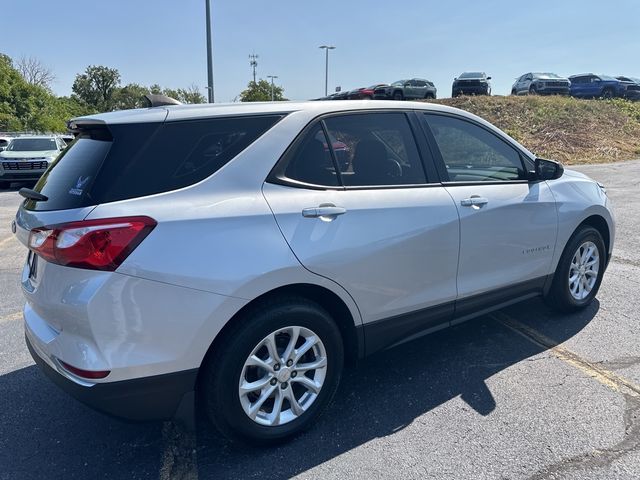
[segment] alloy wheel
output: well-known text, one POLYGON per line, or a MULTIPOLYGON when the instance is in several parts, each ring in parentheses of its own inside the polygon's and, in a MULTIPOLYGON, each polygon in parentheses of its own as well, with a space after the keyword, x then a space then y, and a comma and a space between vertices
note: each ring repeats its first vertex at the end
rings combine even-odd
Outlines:
POLYGON ((249 418, 260 425, 275 426, 286 424, 298 418, 308 410, 317 398, 323 386, 327 370, 327 356, 325 347, 320 337, 308 328, 297 326, 287 326, 271 333, 258 343, 245 361, 240 377, 238 391, 240 402, 245 413, 249 418))
POLYGON ((568 280, 569 290, 572 297, 577 300, 583 300, 591 293, 598 279, 599 267, 599 252, 597 247, 592 241, 588 241, 581 244, 573 255, 569 270, 568 280))

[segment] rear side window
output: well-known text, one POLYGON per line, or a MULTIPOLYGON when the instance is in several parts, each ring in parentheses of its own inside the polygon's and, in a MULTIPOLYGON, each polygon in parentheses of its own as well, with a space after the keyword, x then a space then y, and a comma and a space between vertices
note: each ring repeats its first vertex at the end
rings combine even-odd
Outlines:
POLYGON ((37 210, 50 210, 76 208, 155 194, 185 187, 201 181, 219 170, 277 122, 282 115, 268 115, 249 117, 231 117, 166 123, 109 125, 108 130, 96 130, 83 135, 59 157, 34 188, 50 198, 44 202, 26 202, 25 208, 37 210))

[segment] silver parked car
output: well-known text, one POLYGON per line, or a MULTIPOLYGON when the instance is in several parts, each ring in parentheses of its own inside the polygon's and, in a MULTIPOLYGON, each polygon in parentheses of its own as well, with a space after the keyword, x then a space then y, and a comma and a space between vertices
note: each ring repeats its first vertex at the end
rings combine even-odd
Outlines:
POLYGON ((614 239, 614 218, 603 186, 552 161, 539 159, 501 131, 480 118, 457 109, 419 102, 330 102, 170 106, 94 115, 72 121, 79 137, 52 165, 33 190, 20 190, 25 199, 15 218, 16 235, 29 250, 22 277, 26 339, 33 358, 52 380, 75 397, 102 411, 133 419, 170 418, 190 410, 196 393, 213 424, 228 437, 263 443, 285 439, 312 425, 334 396, 345 363, 517 301, 541 295, 563 312, 583 308, 594 299, 611 255, 614 239), (335 147, 339 145, 345 161, 338 162, 335 147))
POLYGON ((534 95, 569 95, 571 83, 569 79, 561 77, 554 73, 534 73, 525 74, 518 78, 513 85, 511 92, 512 95, 525 95, 529 94, 534 95))
POLYGON ((10 140, 6 149, 0 152, 0 188, 8 188, 11 182, 24 181, 34 182, 38 180, 50 164, 67 145, 61 138, 53 136, 20 136, 10 140))

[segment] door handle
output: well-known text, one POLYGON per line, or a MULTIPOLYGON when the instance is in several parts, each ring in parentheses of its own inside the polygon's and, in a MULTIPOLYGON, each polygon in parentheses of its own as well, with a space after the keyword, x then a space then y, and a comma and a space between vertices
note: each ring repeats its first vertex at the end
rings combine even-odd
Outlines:
POLYGON ((461 205, 463 206, 480 207, 488 203, 488 199, 487 199, 483 197, 476 196, 472 196, 472 197, 465 199, 461 200, 461 205))
POLYGON ((327 205, 323 205, 316 207, 303 208, 302 213, 303 217, 308 218, 319 218, 328 220, 332 220, 339 215, 345 214, 347 210, 345 208, 336 206, 332 204, 327 205))

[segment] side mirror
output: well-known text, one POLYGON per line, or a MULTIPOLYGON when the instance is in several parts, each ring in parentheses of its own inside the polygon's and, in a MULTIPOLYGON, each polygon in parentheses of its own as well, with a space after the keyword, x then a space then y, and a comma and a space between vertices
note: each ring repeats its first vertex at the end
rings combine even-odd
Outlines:
POLYGON ((550 160, 540 158, 536 158, 535 163, 535 178, 538 180, 552 180, 560 178, 564 172, 564 167, 558 162, 550 160))
POLYGON ((491 80, 493 78, 489 76, 490 77, 485 78, 488 80, 491 80))

